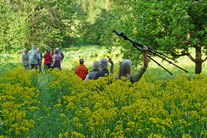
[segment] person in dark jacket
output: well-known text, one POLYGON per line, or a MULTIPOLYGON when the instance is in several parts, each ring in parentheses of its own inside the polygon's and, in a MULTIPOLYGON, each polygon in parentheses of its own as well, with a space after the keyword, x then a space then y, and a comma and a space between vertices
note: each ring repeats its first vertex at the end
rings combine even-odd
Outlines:
POLYGON ((59 47, 55 49, 58 50, 58 54, 61 60, 61 63, 63 61, 64 57, 63 51, 62 53, 59 49, 59 47))
POLYGON ((29 69, 29 60, 28 62, 29 58, 27 54, 27 49, 25 47, 22 53, 22 64, 24 65, 25 69, 29 69))
POLYGON ((56 49, 53 56, 52 57, 52 61, 53 61, 51 66, 54 70, 54 68, 59 68, 57 69, 61 70, 61 59, 58 54, 59 51, 56 49))
POLYGON ((42 70, 42 51, 41 53, 39 48, 37 48, 36 52, 37 50, 38 60, 38 64, 39 72, 43 71, 42 70))
POLYGON ((94 61, 93 64, 93 68, 91 72, 89 73, 88 74, 85 79, 85 81, 89 79, 95 80, 96 74, 100 72, 101 68, 100 67, 100 63, 98 61, 94 61))
POLYGON ((97 78, 102 77, 109 75, 109 72, 107 68, 108 66, 108 62, 110 62, 111 66, 110 73, 113 73, 113 62, 110 57, 109 61, 105 58, 103 58, 100 60, 101 70, 98 74, 97 72, 95 79, 99 79, 97 78))

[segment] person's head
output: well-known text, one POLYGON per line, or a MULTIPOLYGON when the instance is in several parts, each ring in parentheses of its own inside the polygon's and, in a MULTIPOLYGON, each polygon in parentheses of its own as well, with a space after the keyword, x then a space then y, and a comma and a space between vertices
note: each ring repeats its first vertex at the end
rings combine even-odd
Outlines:
POLYGON ((93 69, 91 70, 96 71, 100 71, 100 63, 98 61, 94 61, 93 64, 93 69))
POLYGON ((84 64, 84 59, 80 59, 79 62, 80 64, 84 64))
POLYGON ((40 50, 38 47, 36 50, 39 54, 40 50))
POLYGON ((54 53, 57 54, 59 53, 58 49, 55 49, 54 53))
POLYGON ((132 64, 130 60, 126 59, 123 59, 121 63, 120 62, 120 66, 118 74, 119 78, 123 77, 121 76, 127 76, 125 75, 130 74, 131 70, 131 64, 132 64))
POLYGON ((27 53, 27 49, 25 47, 23 50, 24 53, 27 53))
POLYGON ((56 47, 55 51, 58 51, 59 54, 59 48, 57 48, 56 47))
POLYGON ((53 51, 52 47, 51 49, 50 47, 50 51, 53 51))
POLYGON ((106 58, 102 58, 100 61, 101 68, 103 69, 107 69, 108 65, 108 60, 106 58))
POLYGON ((31 46, 32 50, 35 50, 35 45, 33 45, 31 46))
POLYGON ((48 51, 46 48, 45 53, 49 54, 50 53, 49 50, 48 51))

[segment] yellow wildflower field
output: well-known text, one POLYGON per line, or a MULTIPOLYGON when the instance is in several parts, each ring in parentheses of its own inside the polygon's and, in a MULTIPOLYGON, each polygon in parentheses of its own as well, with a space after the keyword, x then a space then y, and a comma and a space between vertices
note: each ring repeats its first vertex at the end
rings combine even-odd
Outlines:
POLYGON ((177 74, 174 79, 158 80, 152 74, 146 73, 142 79, 138 82, 133 84, 123 78, 122 80, 115 80, 113 75, 93 80, 83 81, 79 78, 71 71, 62 71, 54 70, 50 72, 42 73, 38 73, 34 71, 26 71, 22 68, 16 68, 5 73, 0 79, 0 136, 5 137, 86 137, 196 137, 207 137, 207 75, 203 74, 194 77, 190 77, 185 74, 177 74))

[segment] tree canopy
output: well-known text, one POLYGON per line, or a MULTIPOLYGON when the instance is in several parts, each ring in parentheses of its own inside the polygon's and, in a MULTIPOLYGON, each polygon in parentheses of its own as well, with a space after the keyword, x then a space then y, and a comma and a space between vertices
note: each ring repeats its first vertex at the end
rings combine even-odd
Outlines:
POLYGON ((78 4, 71 0, 59 0, 61 1, 56 0, 36 1, 10 1, 4 0, 6 1, 1 2, 1 13, 0 17, 2 22, 0 27, 1 33, 0 41, 1 48, 0 46, 0 51, 3 51, 4 49, 11 50, 16 50, 31 46, 32 44, 36 45, 41 48, 57 47, 61 47, 65 37, 67 36, 71 36, 75 33, 72 33, 74 29, 72 28, 76 28, 77 24, 76 22, 79 20, 80 9, 78 4))
MULTIPOLYGON (((207 58, 202 59, 202 53, 207 54, 207 1, 203 0, 192 1, 190 0, 176 0, 178 1, 170 0, 142 0, 140 1, 123 1, 119 3, 120 9, 126 9, 122 13, 124 16, 120 22, 120 29, 127 34, 131 34, 134 39, 139 41, 139 42, 143 43, 172 56, 175 58, 179 58, 181 56, 188 56, 196 65, 195 69, 195 73, 201 73, 202 64, 207 58), (194 48, 196 52, 195 56, 191 55, 189 51, 192 48, 194 48)), ((129 58, 136 59, 133 47, 129 48, 127 44, 124 47, 124 55, 129 58)))
POLYGON ((67 47, 77 45, 80 41, 84 44, 90 43, 94 43, 108 47, 113 46, 122 46, 123 58, 128 58, 134 61, 133 63, 138 64, 137 58, 142 54, 137 54, 136 50, 127 43, 120 39, 112 33, 113 29, 124 32, 133 39, 150 46, 157 50, 161 51, 175 58, 178 58, 182 56, 188 56, 195 64, 195 73, 200 73, 202 68, 202 63, 207 60, 207 58, 202 58, 202 54, 207 55, 207 0, 126 0, 54 0, 35 1, 29 0, 2 0, 0 7, 1 12, 0 15, 0 52, 5 51, 14 51, 29 47, 34 44, 43 49, 51 47, 67 47), (190 54, 189 50, 193 48, 195 49, 195 56, 190 54))

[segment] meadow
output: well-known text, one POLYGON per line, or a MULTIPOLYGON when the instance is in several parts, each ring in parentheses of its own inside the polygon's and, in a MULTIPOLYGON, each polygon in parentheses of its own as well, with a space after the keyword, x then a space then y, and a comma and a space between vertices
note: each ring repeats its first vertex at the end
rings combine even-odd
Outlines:
MULTIPOLYGON (((25 71, 21 64, 21 54, 11 54, 9 60, 3 60, 0 66, 0 137, 80 137, 173 137, 207 137, 207 87, 206 62, 203 66, 203 73, 200 75, 194 75, 194 68, 192 63, 186 58, 180 58, 177 64, 188 70, 190 73, 186 74, 156 58, 160 62, 176 75, 171 76, 151 62, 149 64, 149 68, 140 81, 133 84, 125 80, 115 80, 113 76, 117 73, 121 56, 119 48, 114 48, 112 54, 107 53, 106 47, 91 46, 89 47, 75 47, 63 50, 65 54, 65 58, 63 64, 63 71, 57 70, 39 73, 34 70, 25 71), (107 77, 96 80, 83 81, 74 74, 74 69, 78 62, 79 58, 84 58, 86 62, 86 66, 90 69, 93 61, 98 60, 103 57, 110 57, 114 60, 115 66, 115 73, 107 77)), ((134 68, 133 73, 138 69, 134 68)))
MULTIPOLYGON (((120 51, 122 49, 119 47, 112 47, 111 52, 112 50, 111 54, 107 48, 107 47, 96 45, 90 45, 88 46, 83 46, 67 48, 62 49, 63 53, 64 51, 65 58, 62 64, 63 71, 64 70, 74 70, 75 68, 79 63, 79 59, 82 58, 85 60, 85 64, 89 69, 89 71, 92 67, 93 61, 98 61, 103 57, 107 58, 111 57, 113 59, 115 66, 115 71, 117 71, 119 67, 119 64, 122 59, 122 55, 120 51)), ((0 59, 1 63, 0 68, 0 74, 5 71, 13 68, 17 66, 22 66, 21 61, 21 51, 16 52, 18 53, 8 54, 0 53, 0 59)), ((187 57, 181 57, 175 61, 175 65, 176 64, 185 69, 189 71, 190 76, 194 75, 194 66, 195 66, 191 60, 186 56, 187 57)), ((149 64, 148 71, 146 72, 150 72, 153 74, 158 77, 161 77, 162 79, 170 77, 172 78, 174 76, 170 76, 167 72, 162 69, 156 64, 154 62, 150 62, 149 64)), ((153 57, 154 59, 160 63, 170 71, 174 74, 176 74, 182 71, 167 62, 163 62, 161 59, 157 57, 153 57)), ((202 71, 203 73, 207 73, 207 62, 204 62, 202 66, 202 71)), ((191 51, 192 55, 196 55, 192 48, 191 51)), ((137 65, 139 66, 132 68, 135 70, 141 66, 142 65, 137 65)))

